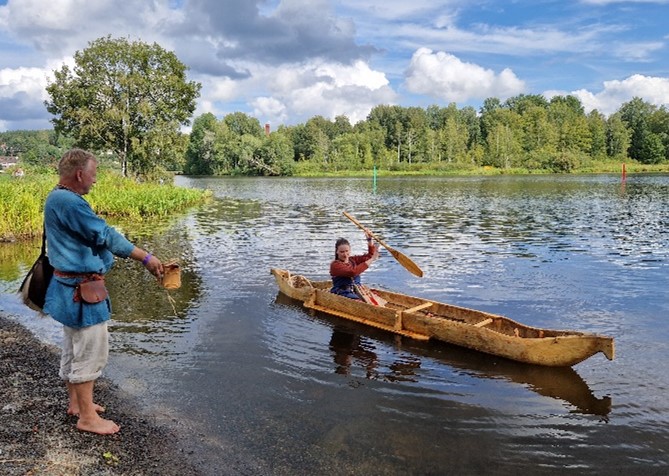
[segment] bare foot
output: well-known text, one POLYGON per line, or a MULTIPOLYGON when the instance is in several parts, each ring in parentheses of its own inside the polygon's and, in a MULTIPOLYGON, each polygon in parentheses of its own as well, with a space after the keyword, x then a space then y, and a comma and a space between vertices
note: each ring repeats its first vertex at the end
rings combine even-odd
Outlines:
MULTIPOLYGON (((68 415, 73 416, 78 416, 79 414, 79 408, 77 407, 72 406, 68 408, 67 413, 68 415)), ((94 404, 94 408, 97 413, 101 413, 105 412, 105 408, 102 406, 98 404, 94 404)))
POLYGON ((96 415, 97 418, 86 420, 79 419, 76 425, 77 429, 89 432, 103 435, 107 435, 116 433, 121 429, 116 423, 111 420, 104 419, 96 415))

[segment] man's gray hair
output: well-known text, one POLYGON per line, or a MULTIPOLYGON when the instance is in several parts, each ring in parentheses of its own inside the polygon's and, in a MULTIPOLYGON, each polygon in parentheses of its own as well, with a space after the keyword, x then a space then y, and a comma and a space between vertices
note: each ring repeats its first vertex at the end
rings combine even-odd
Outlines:
POLYGON ((90 160, 97 162, 96 157, 91 153, 82 149, 76 149, 76 148, 67 151, 61 159, 58 165, 59 177, 71 177, 77 170, 85 168, 85 167, 90 160))

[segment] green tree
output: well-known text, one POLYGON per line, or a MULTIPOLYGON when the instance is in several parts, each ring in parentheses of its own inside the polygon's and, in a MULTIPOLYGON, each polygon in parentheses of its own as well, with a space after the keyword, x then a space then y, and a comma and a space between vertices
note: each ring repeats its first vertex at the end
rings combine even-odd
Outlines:
POLYGON ((554 150, 557 139, 557 133, 556 128, 550 123, 547 107, 531 106, 524 110, 521 121, 524 134, 523 147, 524 151, 529 152, 541 150, 554 150))
POLYGON ((146 174, 160 159, 160 154, 179 141, 178 131, 181 125, 187 125, 196 105, 195 100, 199 96, 200 84, 186 79, 186 67, 175 55, 156 44, 150 45, 138 41, 132 42, 124 38, 114 39, 109 36, 90 42, 88 48, 75 53, 75 65, 72 70, 66 65, 54 72, 55 78, 46 88, 51 100, 44 101, 48 111, 56 117, 51 120, 57 133, 70 134, 79 146, 98 151, 110 151, 117 155, 121 163, 122 173, 146 174))
POLYGON ((447 162, 462 162, 466 159, 467 145, 469 138, 466 124, 459 122, 455 116, 450 116, 439 132, 440 144, 440 156, 447 162))
POLYGON ((330 153, 331 139, 335 136, 334 131, 333 123, 322 116, 318 115, 308 119, 305 125, 306 130, 313 148, 311 158, 319 161, 325 168, 330 158, 330 153))
POLYGON ((661 106, 652 113, 649 119, 649 127, 658 137, 662 143, 664 151, 664 156, 663 161, 669 161, 669 112, 665 106, 661 106))
POLYGON ((360 138, 360 145, 362 150, 363 160, 365 164, 370 167, 377 166, 377 167, 388 166, 385 162, 387 156, 387 150, 385 146, 385 132, 379 123, 374 122, 366 121, 361 121, 354 126, 353 130, 360 138))
POLYGON ((263 164, 260 168, 259 172, 263 175, 292 175, 294 169, 293 150, 292 142, 290 140, 290 135, 276 132, 264 139, 259 152, 259 159, 263 164))
POLYGON ((406 161, 410 164, 414 162, 422 162, 426 160, 426 141, 427 117, 424 109, 417 107, 410 107, 405 110, 404 121, 404 133, 405 153, 406 161))
POLYGON ((606 152, 609 157, 618 160, 625 160, 629 157, 627 155, 630 144, 630 132, 625 122, 621 118, 620 112, 618 112, 609 116, 606 123, 606 152))
POLYGON ((291 129, 293 146, 294 146, 295 159, 299 161, 310 160, 318 161, 322 163, 326 160, 328 149, 328 137, 324 131, 319 127, 319 121, 317 120, 295 126, 291 129))
POLYGON ((495 116, 495 112, 502 108, 501 101, 497 98, 491 97, 485 99, 482 106, 479 111, 480 113, 480 117, 481 139, 483 143, 488 143, 488 134, 492 129, 495 116))
POLYGON ((205 113, 194 120, 186 152, 186 163, 184 169, 184 173, 195 175, 210 175, 214 173, 220 160, 217 149, 217 131, 219 128, 219 124, 215 116, 211 113, 205 113))
POLYGON ((263 135, 263 128, 257 118, 252 117, 245 113, 241 112, 235 112, 226 115, 223 120, 231 133, 240 136, 247 134, 259 138, 263 135))
POLYGON ((470 152, 474 150, 476 146, 482 144, 482 134, 480 121, 474 108, 470 106, 466 106, 458 112, 459 121, 466 126, 468 139, 467 147, 470 152))
POLYGON ((645 101, 637 96, 628 102, 623 104, 619 110, 621 118, 626 124, 631 131, 630 144, 628 151, 629 157, 642 163, 657 163, 663 160, 666 151, 659 131, 654 131, 653 127, 658 123, 653 121, 653 115, 657 112, 657 107, 645 101))
POLYGON ((538 108, 543 109, 547 109, 548 105, 548 102, 544 96, 539 94, 531 95, 520 94, 520 95, 506 99, 504 106, 522 116, 530 109, 538 108))
POLYGON ((345 134, 351 133, 353 129, 351 125, 348 117, 344 115, 339 115, 335 117, 333 126, 334 136, 339 136, 345 134))
POLYGON ((439 130, 445 122, 445 109, 440 107, 437 105, 429 105, 426 110, 426 118, 428 127, 432 130, 435 131, 439 130))
POLYGON ((404 114, 404 110, 400 106, 392 105, 381 105, 373 107, 367 117, 367 121, 373 126, 378 125, 384 134, 384 143, 387 149, 393 150, 397 151, 397 161, 399 161, 404 132, 402 123, 404 114))
POLYGON ((488 120, 486 141, 487 149, 487 163, 502 168, 508 168, 517 166, 521 163, 522 155, 522 145, 523 141, 522 132, 520 125, 521 117, 516 113, 508 109, 495 109, 488 113, 488 120))
POLYGON ((591 148, 589 152, 592 158, 599 159, 605 158, 607 154, 607 149, 606 145, 607 141, 606 124, 606 118, 596 110, 592 110, 587 116, 588 127, 590 131, 591 141, 591 148))
POLYGON ((582 158, 591 152, 592 146, 592 136, 580 100, 573 96, 557 96, 552 98, 548 107, 549 119, 557 131, 556 149, 557 153, 550 167, 557 172, 568 172, 579 166, 582 158))
POLYGON ((653 164, 661 163, 665 157, 665 147, 660 136, 659 135, 648 130, 646 130, 642 135, 641 140, 642 146, 640 152, 641 157, 643 157, 644 163, 653 164))

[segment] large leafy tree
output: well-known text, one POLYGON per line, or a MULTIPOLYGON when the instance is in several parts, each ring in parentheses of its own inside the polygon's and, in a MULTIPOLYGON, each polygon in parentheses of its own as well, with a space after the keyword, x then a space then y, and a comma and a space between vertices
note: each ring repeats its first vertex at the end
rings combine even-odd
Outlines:
POLYGON ((54 72, 56 79, 46 87, 51 99, 44 102, 49 112, 56 117, 51 120, 57 132, 71 135, 79 146, 102 152, 110 151, 116 154, 121 162, 123 174, 147 174, 157 165, 170 160, 170 148, 182 142, 179 133, 180 126, 188 124, 195 108, 201 85, 186 79, 186 67, 175 55, 156 44, 148 44, 123 38, 114 39, 109 36, 90 42, 88 48, 75 53, 75 65, 72 70, 66 65, 54 72))
POLYGON ((629 149, 631 133, 626 124, 621 118, 620 112, 616 112, 607 118, 606 129, 606 139, 607 155, 612 158, 618 160, 624 160, 628 158, 627 154, 629 149))
POLYGON ((222 172, 217 168, 220 161, 220 152, 217 146, 217 140, 220 135, 219 131, 221 127, 213 113, 206 113, 194 119, 192 130, 190 134, 188 146, 186 150, 186 162, 184 170, 187 174, 200 175, 210 175, 216 172, 222 172))
POLYGON ((653 120, 657 113, 657 107, 649 103, 638 97, 636 97, 628 102, 623 104, 619 110, 620 116, 627 126, 631 131, 630 143, 628 151, 629 157, 640 162, 649 164, 661 162, 665 156, 665 149, 662 139, 662 133, 666 134, 666 130, 656 129, 657 121, 653 120))
POLYGON ((487 133, 486 137, 487 147, 487 162, 491 165, 502 168, 507 168, 514 167, 519 165, 522 157, 522 145, 523 141, 521 124, 521 116, 515 112, 508 109, 494 109, 490 112, 486 112, 487 118, 487 123, 486 127, 487 133))

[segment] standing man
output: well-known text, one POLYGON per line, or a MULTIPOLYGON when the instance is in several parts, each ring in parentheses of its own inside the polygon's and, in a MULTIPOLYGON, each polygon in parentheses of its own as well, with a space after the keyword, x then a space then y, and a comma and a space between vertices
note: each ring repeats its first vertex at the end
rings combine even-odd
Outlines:
POLYGON ((111 303, 104 287, 99 287, 95 299, 87 298, 82 291, 81 284, 104 280, 104 275, 113 267, 114 255, 124 258, 129 257, 142 263, 150 273, 160 279, 163 273, 163 265, 159 259, 134 245, 97 215, 83 196, 88 193, 96 182, 97 160, 91 153, 80 149, 72 149, 65 153, 58 165, 59 183, 49 194, 45 202, 44 215, 49 259, 56 271, 47 291, 44 312, 63 324, 64 334, 60 370, 60 376, 65 381, 69 396, 68 415, 78 415, 77 429, 100 434, 112 434, 119 431, 119 427, 115 422, 102 418, 99 414, 105 409, 93 401, 94 382, 101 374, 108 360, 108 334, 107 325, 111 312, 111 303))

